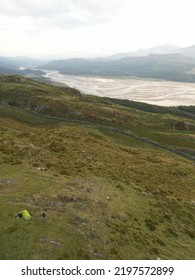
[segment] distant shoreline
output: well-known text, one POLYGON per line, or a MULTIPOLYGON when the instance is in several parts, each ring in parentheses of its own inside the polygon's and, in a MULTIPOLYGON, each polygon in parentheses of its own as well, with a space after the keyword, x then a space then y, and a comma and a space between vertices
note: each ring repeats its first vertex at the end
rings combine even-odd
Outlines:
POLYGON ((56 70, 43 70, 46 74, 43 76, 50 79, 53 81, 65 84, 78 90, 86 94, 94 95, 102 97, 108 97, 112 98, 125 99, 157 105, 164 106, 195 105, 195 84, 191 83, 177 82, 161 80, 135 78, 133 77, 119 77, 81 76, 65 75, 61 74, 56 70))

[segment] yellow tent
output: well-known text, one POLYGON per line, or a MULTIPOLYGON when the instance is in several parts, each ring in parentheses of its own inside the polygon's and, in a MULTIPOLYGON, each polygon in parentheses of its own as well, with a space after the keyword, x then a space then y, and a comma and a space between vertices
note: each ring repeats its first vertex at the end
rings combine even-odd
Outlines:
POLYGON ((25 220, 29 220, 31 217, 30 213, 26 210, 22 210, 20 213, 22 214, 22 216, 25 220))

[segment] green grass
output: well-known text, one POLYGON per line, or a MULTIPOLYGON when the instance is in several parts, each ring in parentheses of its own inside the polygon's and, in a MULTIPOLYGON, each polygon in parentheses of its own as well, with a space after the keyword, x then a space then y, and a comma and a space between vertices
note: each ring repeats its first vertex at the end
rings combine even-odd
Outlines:
MULTIPOLYGON (((191 119, 187 119, 180 116, 152 113, 116 105, 112 105, 99 98, 78 100, 74 91, 59 88, 58 94, 59 102, 55 108, 50 92, 58 91, 58 87, 51 87, 47 85, 40 85, 40 90, 34 97, 34 105, 40 105, 40 98, 45 98, 49 108, 38 111, 31 108, 26 110, 26 105, 9 106, 7 103, 8 97, 4 97, 6 84, 1 96, 0 115, 0 214, 0 259, 158 259, 194 259, 195 246, 194 241, 194 219, 195 215, 194 202, 194 187, 195 175, 193 161, 184 158, 164 149, 121 133, 116 128, 125 130, 141 137, 146 137, 168 146, 175 147, 179 149, 194 149, 194 129, 188 130, 183 129, 171 130, 166 121, 170 116, 180 122, 195 122, 191 119), (24 208, 31 212, 32 218, 28 221, 21 219, 15 219, 15 215, 24 208), (47 220, 43 222, 40 215, 44 211, 47 215, 47 220), (45 86, 48 91, 48 95, 40 93, 45 86), (67 111, 58 110, 66 104, 67 111), (75 122, 75 119, 86 122, 82 123, 75 122), (68 119, 74 122, 66 122, 64 118, 68 119)), ((10 94, 14 93, 14 83, 10 94)), ((40 84, 36 83, 37 92, 40 84)))

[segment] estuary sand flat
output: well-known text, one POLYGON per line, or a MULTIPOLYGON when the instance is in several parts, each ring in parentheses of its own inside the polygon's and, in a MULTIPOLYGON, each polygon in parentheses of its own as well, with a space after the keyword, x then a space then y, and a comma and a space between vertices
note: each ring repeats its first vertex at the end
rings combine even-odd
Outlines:
POLYGON ((83 76, 79 76, 65 75, 61 74, 57 71, 46 71, 45 77, 49 78, 54 81, 58 82, 63 83, 69 86, 77 89, 83 93, 97 96, 131 100, 153 104, 165 106, 191 105, 195 105, 195 83, 171 82, 173 81, 156 80, 133 78, 121 78, 117 77, 115 78, 83 76))

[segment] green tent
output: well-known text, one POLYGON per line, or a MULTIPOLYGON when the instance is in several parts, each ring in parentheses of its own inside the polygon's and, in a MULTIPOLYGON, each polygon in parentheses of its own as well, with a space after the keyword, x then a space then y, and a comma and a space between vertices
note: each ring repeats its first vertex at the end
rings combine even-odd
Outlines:
POLYGON ((30 213, 26 210, 22 210, 20 213, 22 214, 22 216, 25 220, 29 220, 31 217, 30 213))

